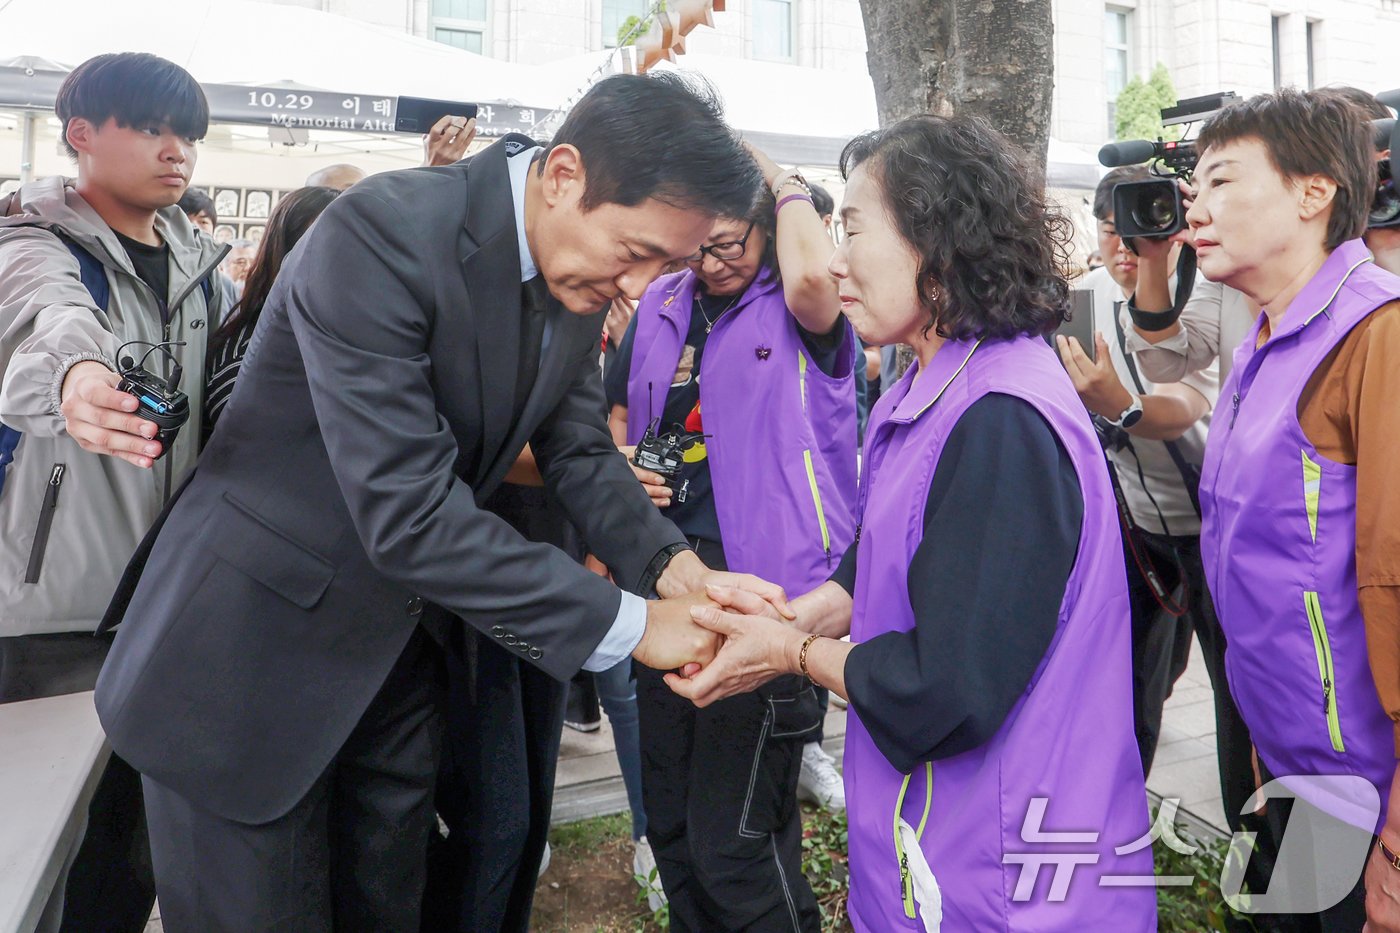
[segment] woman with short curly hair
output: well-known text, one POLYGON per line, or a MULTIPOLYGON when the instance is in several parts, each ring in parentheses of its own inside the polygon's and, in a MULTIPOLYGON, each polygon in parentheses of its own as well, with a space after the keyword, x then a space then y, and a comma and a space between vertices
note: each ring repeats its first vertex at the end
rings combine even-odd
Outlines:
POLYGON ((830 263, 847 317, 866 343, 910 343, 917 360, 872 411, 866 442, 856 540, 829 581, 793 601, 796 622, 779 623, 741 593, 715 592, 735 612, 696 610, 698 620, 728 637, 713 665, 688 679, 667 675, 672 688, 703 705, 783 673, 800 673, 850 699, 845 765, 849 825, 850 913, 856 930, 1152 930, 1156 925, 1145 789, 1133 733, 1128 604, 1116 510, 1101 448, 1069 378, 1044 339, 1064 317, 1068 226, 1043 198, 1034 173, 1011 144, 981 120, 925 116, 853 140, 843 154, 845 239, 830 263))

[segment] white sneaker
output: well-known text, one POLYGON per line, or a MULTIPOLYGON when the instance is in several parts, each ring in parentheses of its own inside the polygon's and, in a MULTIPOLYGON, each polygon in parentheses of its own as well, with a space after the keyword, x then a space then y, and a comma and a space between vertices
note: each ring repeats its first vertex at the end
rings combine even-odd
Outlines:
POLYGON ((818 742, 804 744, 798 787, 798 797, 818 804, 828 809, 846 809, 843 780, 835 766, 834 759, 825 752, 818 742))
POLYGON ((655 858, 648 840, 644 836, 635 842, 633 869, 637 882, 645 888, 647 895, 648 908, 654 913, 668 902, 659 878, 655 858))

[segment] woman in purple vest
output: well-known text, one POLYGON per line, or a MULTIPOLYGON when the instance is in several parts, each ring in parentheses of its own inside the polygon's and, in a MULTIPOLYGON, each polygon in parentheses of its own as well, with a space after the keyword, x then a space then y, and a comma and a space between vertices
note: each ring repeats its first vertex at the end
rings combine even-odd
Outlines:
MULTIPOLYGON (((638 475, 708 566, 753 574, 800 593, 827 579, 853 537, 857 455, 854 365, 858 349, 825 266, 835 248, 801 178, 757 153, 768 187, 748 217, 718 219, 702 249, 681 272, 660 278, 643 296, 607 379, 615 430, 629 453, 654 423, 664 432, 705 436, 689 446, 674 490, 646 470, 638 475)), ((699 710, 667 689, 659 672, 637 667, 637 698, 641 732, 643 791, 648 830, 675 931, 818 931, 821 922, 815 898, 801 871, 801 824, 796 791, 804 740, 818 728, 821 714, 812 686, 793 676, 773 681, 762 690, 699 710)))
MULTIPOLYGON (((916 117, 854 140, 843 154, 845 239, 831 262, 847 317, 867 344, 911 344, 917 361, 874 407, 867 430, 856 540, 829 581, 793 601, 795 623, 705 609, 696 617, 729 637, 714 663, 688 680, 667 674, 671 688, 701 704, 753 687, 776 674, 802 673, 850 700, 845 765, 850 864, 850 915, 858 931, 1153 931, 1156 922, 1145 788, 1133 733, 1128 604, 1117 517, 1101 449, 1076 391, 1044 337, 1058 325, 1069 297, 1064 272, 1069 226, 1042 198, 1033 171, 1007 140, 979 119, 916 117)), ((758 611, 742 594, 715 590, 713 598, 748 613, 758 611)))
POLYGON ((1377 182, 1369 128, 1362 114, 1331 92, 1279 91, 1223 110, 1202 129, 1195 200, 1187 215, 1202 274, 1244 293, 1262 312, 1234 356, 1234 364, 1209 434, 1201 484, 1203 560, 1229 648, 1225 659, 1230 688, 1253 737, 1262 778, 1279 783, 1266 796, 1295 796, 1279 855, 1294 854, 1287 902, 1267 909, 1311 914, 1298 930, 1400 931, 1400 801, 1393 792, 1400 704, 1396 635, 1400 609, 1400 547, 1396 545, 1394 375, 1400 350, 1400 279, 1378 267, 1361 239, 1377 182), (1306 814, 1311 832, 1293 832, 1306 814))

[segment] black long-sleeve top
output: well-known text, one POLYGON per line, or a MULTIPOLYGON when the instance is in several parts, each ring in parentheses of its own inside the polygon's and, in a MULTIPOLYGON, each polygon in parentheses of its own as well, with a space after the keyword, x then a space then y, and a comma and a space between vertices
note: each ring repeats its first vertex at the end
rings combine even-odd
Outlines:
MULTIPOLYGON (((1028 685, 1055 633, 1065 590, 1077 553, 1084 506, 1076 471, 1051 427, 1027 401, 994 393, 975 402, 951 430, 929 486, 922 535, 908 570, 908 588, 917 625, 911 631, 885 633, 855 646, 847 658, 844 676, 849 698, 877 746, 896 769, 907 773, 920 761, 950 757, 984 744, 995 734, 1028 685)), ((856 549, 851 547, 831 579, 854 593, 856 549)))

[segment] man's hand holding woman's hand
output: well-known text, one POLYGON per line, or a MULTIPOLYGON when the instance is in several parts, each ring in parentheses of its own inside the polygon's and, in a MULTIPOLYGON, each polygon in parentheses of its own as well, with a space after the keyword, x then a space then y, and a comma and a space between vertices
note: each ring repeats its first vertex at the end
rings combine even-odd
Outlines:
POLYGON ((693 620, 721 639, 713 661, 698 668, 686 667, 679 673, 666 673, 665 680, 673 691, 702 707, 735 694, 752 691, 778 676, 796 671, 801 647, 807 635, 779 618, 772 605, 753 594, 720 587, 707 589, 711 601, 739 611, 727 611, 716 605, 696 605, 690 610, 693 620))

